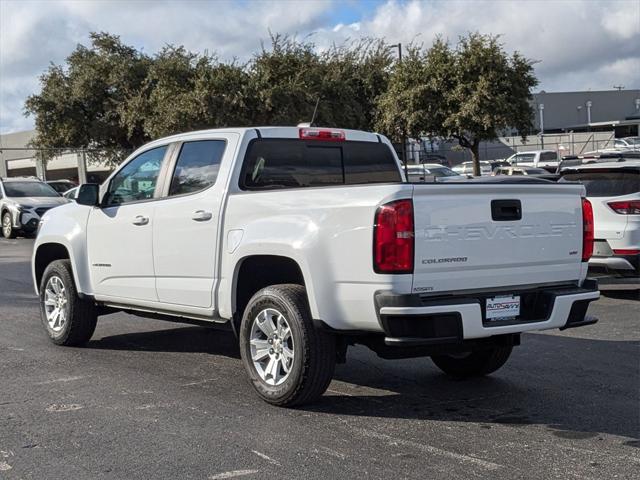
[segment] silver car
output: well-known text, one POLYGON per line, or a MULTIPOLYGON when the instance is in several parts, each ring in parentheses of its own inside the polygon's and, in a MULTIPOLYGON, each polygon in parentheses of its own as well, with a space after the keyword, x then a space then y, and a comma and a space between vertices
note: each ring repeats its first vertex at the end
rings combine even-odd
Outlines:
POLYGON ((68 200, 59 195, 52 187, 34 178, 16 177, 14 178, 0 178, 0 216, 2 223, 2 233, 5 238, 14 238, 19 234, 28 235, 36 232, 41 217, 48 209, 67 203, 68 200))

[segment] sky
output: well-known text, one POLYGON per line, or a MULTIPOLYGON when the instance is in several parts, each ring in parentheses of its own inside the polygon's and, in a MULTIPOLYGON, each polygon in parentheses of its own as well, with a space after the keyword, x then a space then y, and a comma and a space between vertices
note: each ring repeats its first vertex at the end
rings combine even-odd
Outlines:
POLYGON ((24 100, 30 95, 39 91, 39 77, 51 63, 61 64, 78 43, 87 45, 90 31, 104 31, 119 35, 124 42, 153 55, 166 44, 183 45, 191 51, 215 53, 222 59, 247 59, 269 39, 269 32, 289 34, 302 38, 309 35, 319 48, 361 37, 383 37, 390 43, 420 42, 429 45, 437 34, 455 42, 460 35, 472 31, 501 35, 506 51, 518 51, 536 62, 535 69, 540 82, 538 89, 548 91, 605 90, 619 84, 628 89, 640 87, 640 0, 423 0, 306 0, 239 1, 175 0, 0 0, 0 133, 32 129, 34 120, 23 115, 24 100))

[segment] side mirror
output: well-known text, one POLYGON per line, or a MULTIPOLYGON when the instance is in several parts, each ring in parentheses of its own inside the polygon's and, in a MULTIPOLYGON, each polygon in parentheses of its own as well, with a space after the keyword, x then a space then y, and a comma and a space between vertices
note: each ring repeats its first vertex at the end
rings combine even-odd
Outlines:
POLYGON ((99 184, 84 184, 79 187, 79 189, 76 201, 79 204, 90 206, 97 206, 99 203, 99 184))

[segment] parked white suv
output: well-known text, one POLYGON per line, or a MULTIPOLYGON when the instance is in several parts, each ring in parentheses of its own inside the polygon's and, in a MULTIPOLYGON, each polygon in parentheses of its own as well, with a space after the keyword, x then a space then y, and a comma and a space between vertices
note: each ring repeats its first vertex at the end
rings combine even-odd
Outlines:
POLYGON ((638 283, 640 274, 640 160, 628 160, 618 162, 605 162, 568 167, 562 170, 562 181, 578 181, 585 185, 588 198, 593 205, 595 233, 594 253, 589 263, 595 273, 613 274, 620 281, 616 283, 638 283))
POLYGON ((82 185, 76 201, 45 214, 34 247, 32 268, 44 329, 55 344, 80 345, 90 340, 99 314, 122 310, 146 317, 229 326, 238 336, 243 363, 257 393, 275 405, 297 405, 317 399, 330 384, 336 361, 345 361, 347 345, 364 344, 385 358, 428 356, 445 372, 459 378, 487 374, 503 366, 524 331, 578 327, 597 321, 586 315, 588 304, 600 296, 595 281, 585 279, 592 246, 591 208, 579 183, 559 185, 531 178, 488 177, 456 183, 413 184, 405 182, 400 164, 388 139, 378 134, 349 130, 285 127, 204 130, 157 140, 135 151, 99 190, 97 185, 82 185))
POLYGON ((557 152, 553 150, 534 150, 536 151, 519 152, 506 159, 513 166, 542 168, 554 174, 559 164, 559 158, 557 152))
POLYGON ((69 202, 65 198, 61 197, 51 186, 35 178, 27 177, 13 177, 9 178, 0 178, 0 216, 2 224, 2 233, 5 238, 15 238, 18 234, 29 235, 35 233, 41 217, 49 209, 69 202))

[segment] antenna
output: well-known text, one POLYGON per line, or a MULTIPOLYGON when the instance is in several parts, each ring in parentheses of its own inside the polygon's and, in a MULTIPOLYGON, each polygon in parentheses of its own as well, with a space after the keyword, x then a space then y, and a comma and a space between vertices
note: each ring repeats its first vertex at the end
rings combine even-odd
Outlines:
POLYGON ((318 105, 319 105, 320 97, 318 97, 315 105, 311 121, 310 120, 309 126, 313 126, 314 121, 316 116, 318 105))

